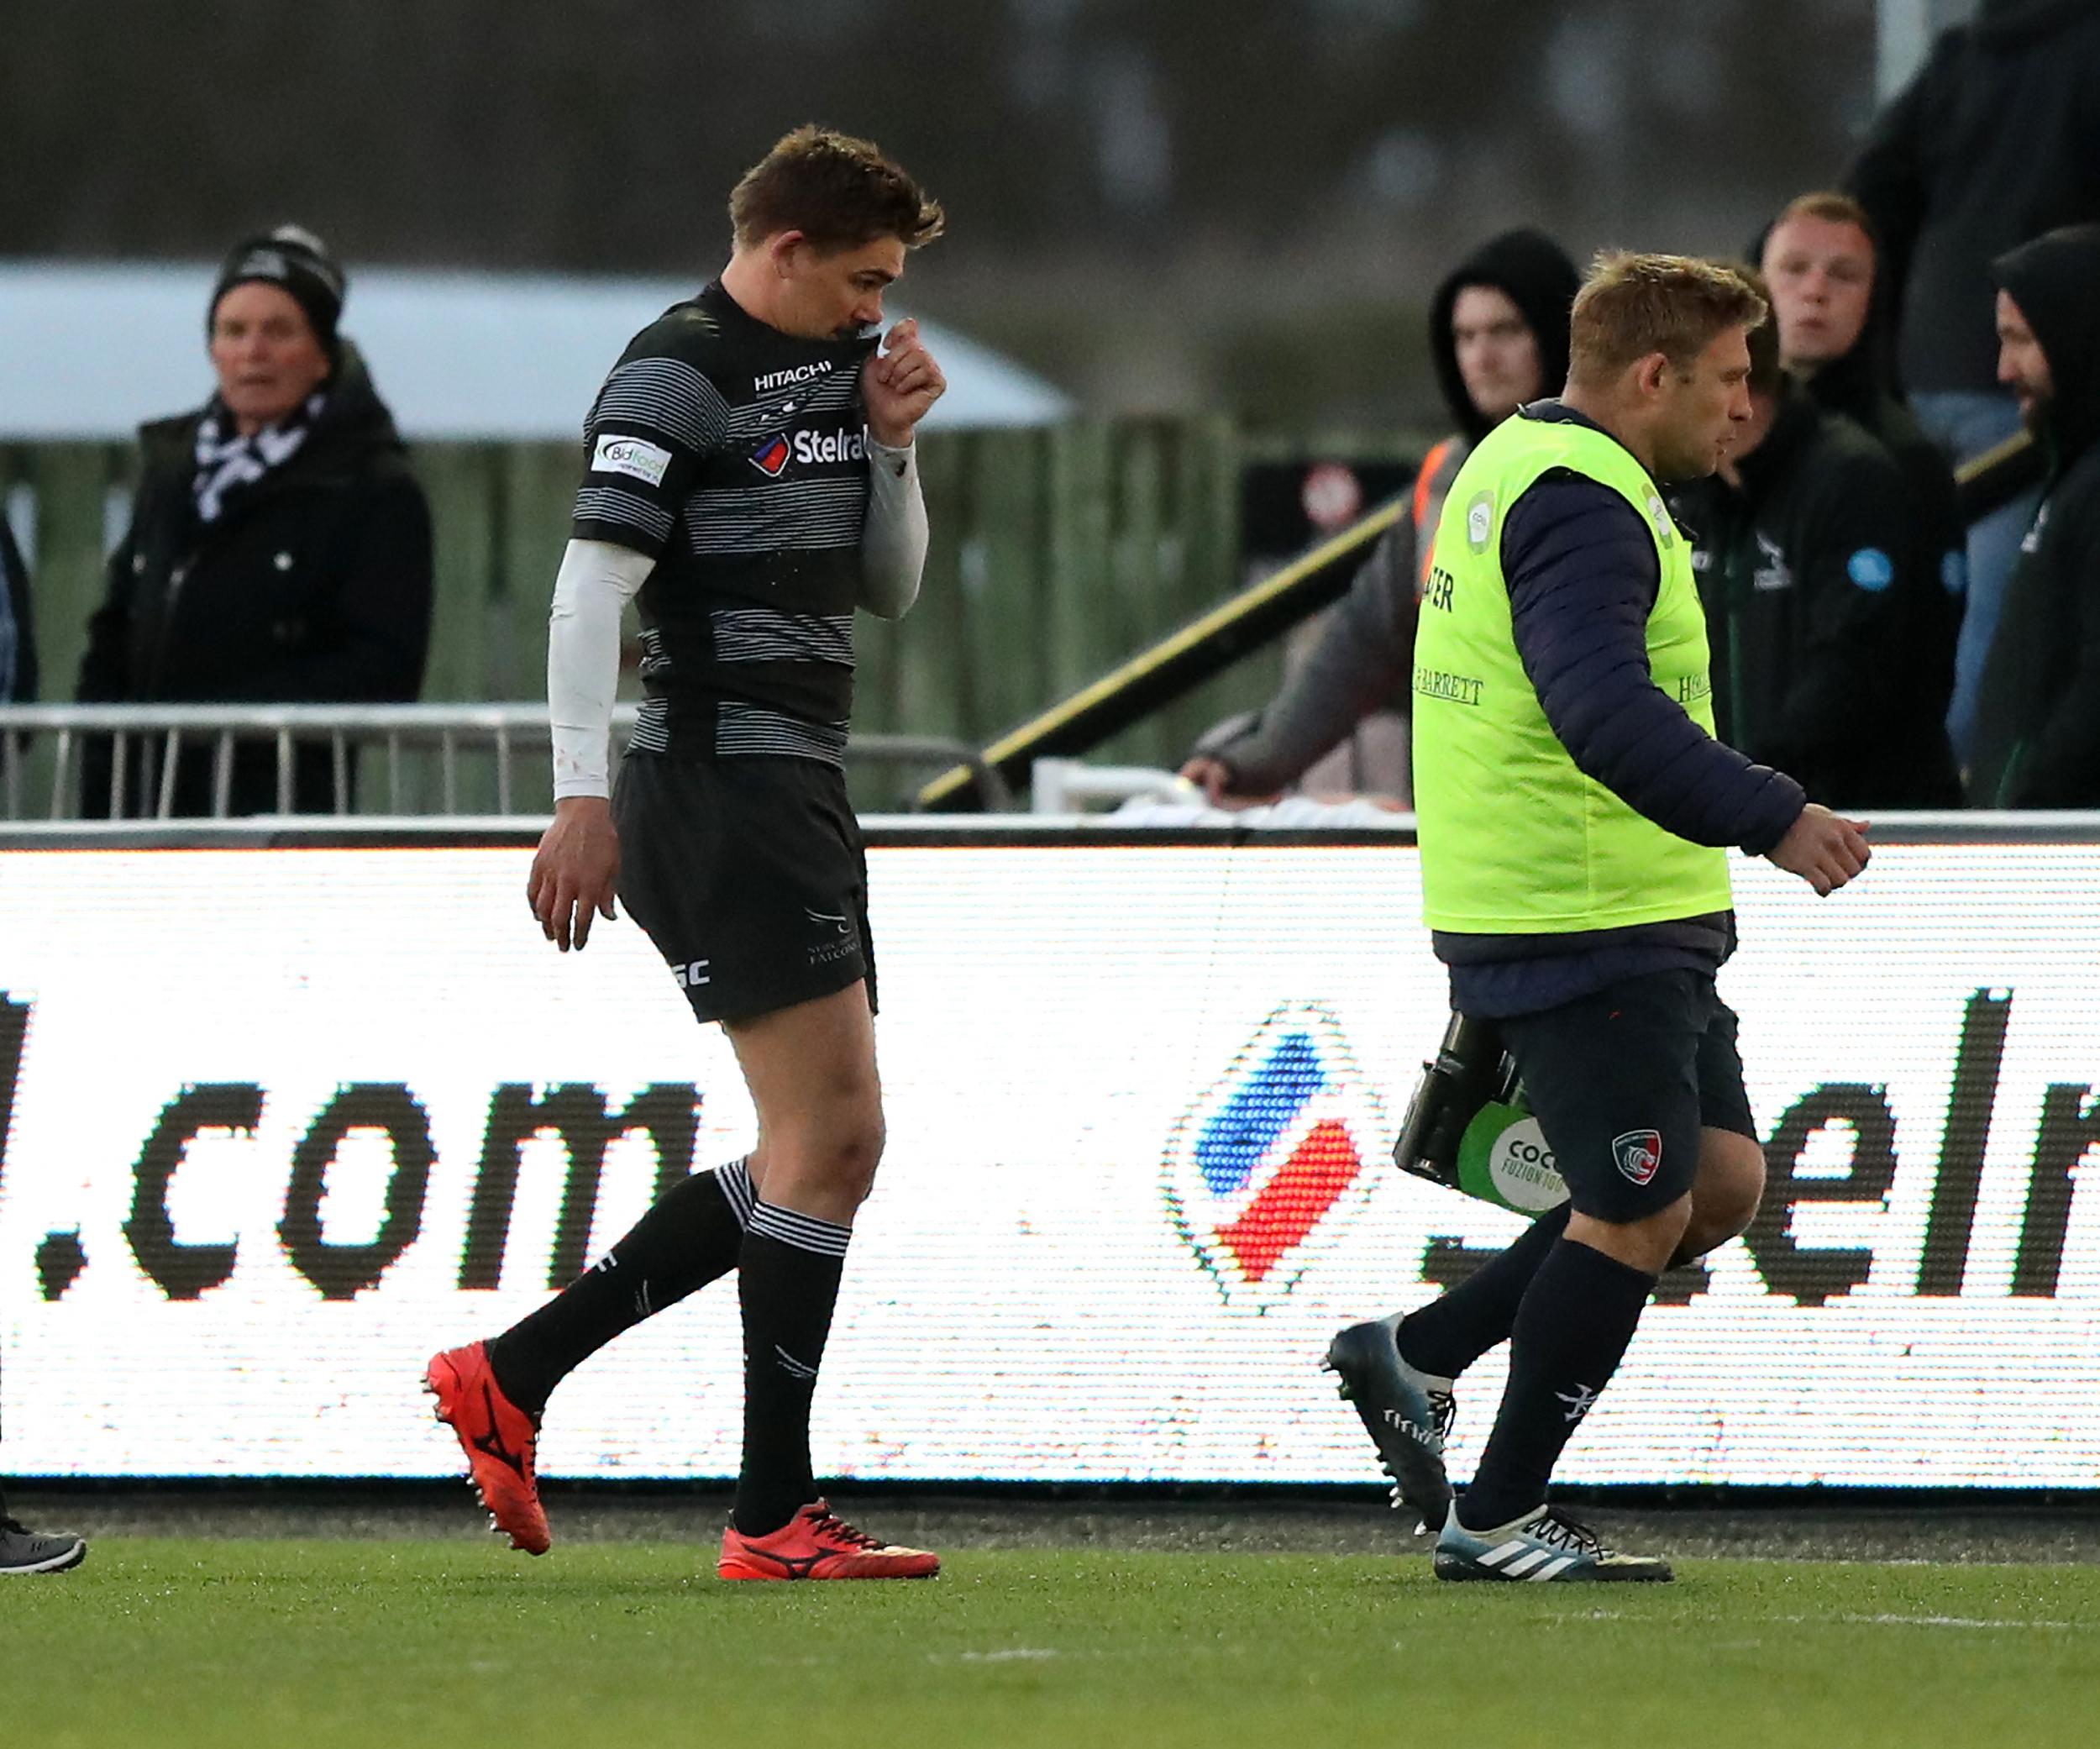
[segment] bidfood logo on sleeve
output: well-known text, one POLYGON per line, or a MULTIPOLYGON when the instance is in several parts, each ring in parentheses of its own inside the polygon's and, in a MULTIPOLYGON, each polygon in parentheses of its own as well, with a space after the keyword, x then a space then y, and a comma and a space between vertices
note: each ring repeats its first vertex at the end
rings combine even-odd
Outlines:
POLYGON ((1342 1032, 1330 1012, 1316 1005, 1293 1004, 1272 1014, 1218 1080, 1196 1100, 1170 1136, 1163 1160, 1162 1185, 1170 1220, 1231 1307, 1258 1312, 1284 1299, 1300 1279, 1320 1247, 1338 1235, 1369 1190, 1363 1163, 1376 1156, 1383 1127, 1380 1105, 1357 1071, 1342 1032))
POLYGON ((596 441, 590 470, 594 473, 617 473, 637 479, 649 486, 661 486, 672 458, 668 449, 639 438, 606 434, 596 441))

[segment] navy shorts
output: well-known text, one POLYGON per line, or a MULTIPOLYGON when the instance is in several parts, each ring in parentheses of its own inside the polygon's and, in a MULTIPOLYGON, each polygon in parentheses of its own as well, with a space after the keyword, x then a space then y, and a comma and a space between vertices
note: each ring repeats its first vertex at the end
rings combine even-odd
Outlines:
POLYGON ((840 769, 819 761, 787 757, 701 760, 643 753, 628 754, 613 785, 612 810, 620 842, 619 899, 663 956, 701 1021, 752 1019, 865 982, 871 1012, 874 1005, 874 965, 869 932, 865 848, 840 769))
POLYGON ((1737 1047, 1737 1016, 1719 997, 1712 975, 1688 970, 1670 970, 1630 977, 1572 1003, 1498 1022, 1577 1212, 1621 1225, 1655 1214, 1690 1190, 1695 1175, 1703 1127, 1756 1137, 1737 1047))

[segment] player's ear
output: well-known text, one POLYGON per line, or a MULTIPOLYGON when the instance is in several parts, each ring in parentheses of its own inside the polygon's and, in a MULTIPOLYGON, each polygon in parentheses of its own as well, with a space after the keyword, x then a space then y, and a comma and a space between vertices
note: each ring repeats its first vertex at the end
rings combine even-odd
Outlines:
POLYGON ((774 234, 768 240, 765 246, 768 257, 777 276, 783 279, 791 278, 803 264, 803 258, 811 249, 806 234, 798 229, 790 229, 774 234))
POLYGON ((1666 354, 1659 351, 1646 355, 1635 366, 1635 384, 1643 399, 1651 399, 1660 392, 1662 380, 1671 368, 1666 354))

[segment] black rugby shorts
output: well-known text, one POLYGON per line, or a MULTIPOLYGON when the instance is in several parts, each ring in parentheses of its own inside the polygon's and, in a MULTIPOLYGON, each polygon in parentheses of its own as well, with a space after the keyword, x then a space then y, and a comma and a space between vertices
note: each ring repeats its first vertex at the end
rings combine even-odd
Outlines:
POLYGON ((625 759, 614 786, 612 805, 622 853, 617 896, 662 955, 702 1022, 748 1020, 865 982, 872 1012, 876 980, 868 923, 865 848, 840 769, 820 761, 787 757, 701 760, 643 753, 625 759))
POLYGON ((1719 996, 1711 975, 1681 969, 1641 974, 1556 1008, 1498 1022, 1577 1211, 1621 1225, 1658 1212, 1692 1188, 1704 1127, 1756 1137, 1737 1047, 1737 1016, 1719 996))

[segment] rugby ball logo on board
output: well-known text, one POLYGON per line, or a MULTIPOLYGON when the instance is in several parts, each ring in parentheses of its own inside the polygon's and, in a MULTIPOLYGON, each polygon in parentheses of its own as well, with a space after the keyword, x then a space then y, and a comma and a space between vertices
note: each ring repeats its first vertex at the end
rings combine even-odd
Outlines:
POLYGON ((1196 1100, 1173 1129, 1163 1156, 1162 1185, 1168 1216, 1230 1308, 1259 1314, 1287 1297, 1317 1253, 1339 1236, 1370 1194, 1370 1163, 1382 1158, 1383 1121, 1381 1105, 1358 1072, 1343 1033, 1331 1012, 1315 1004, 1290 1004, 1272 1013, 1220 1079, 1196 1100))

